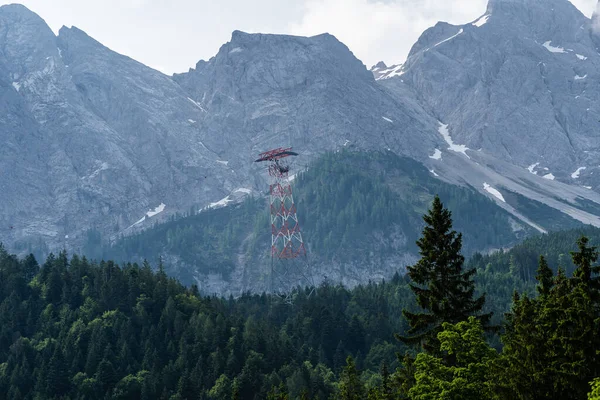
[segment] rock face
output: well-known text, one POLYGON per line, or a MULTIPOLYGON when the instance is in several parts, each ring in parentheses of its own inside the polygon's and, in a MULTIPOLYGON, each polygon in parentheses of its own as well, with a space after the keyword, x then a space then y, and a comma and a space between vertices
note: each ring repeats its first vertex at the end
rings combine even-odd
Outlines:
POLYGON ((600 91, 597 84, 600 61, 593 22, 584 16, 568 0, 491 0, 484 15, 472 23, 458 26, 440 23, 424 32, 412 49, 400 76, 378 81, 392 90, 399 90, 401 80, 438 119, 448 126, 452 139, 473 149, 478 149, 523 168, 531 166, 532 173, 574 184, 596 187, 599 183, 600 143, 598 139, 600 112, 600 91))
POLYGON ((248 162, 258 153, 267 149, 288 144, 308 157, 329 149, 351 145, 363 148, 388 148, 401 153, 408 153, 439 141, 433 130, 416 115, 416 110, 408 110, 376 83, 364 65, 352 55, 348 48, 328 33, 310 38, 276 35, 250 34, 235 31, 230 42, 221 47, 217 55, 207 62, 200 61, 194 70, 173 77, 206 112, 199 124, 207 137, 207 147, 217 149, 222 157, 241 170, 247 169, 248 162))
POLYGON ((190 205, 189 199, 200 199, 203 192, 216 194, 217 187, 202 187, 197 176, 209 174, 199 160, 216 156, 203 147, 198 137, 198 131, 189 120, 200 118, 202 111, 186 98, 184 91, 169 78, 128 58, 110 51, 77 29, 62 28, 57 38, 41 18, 18 4, 0 7, 1 59, 0 75, 3 104, 3 140, 9 144, 2 151, 12 154, 0 159, 3 173, 0 178, 7 195, 0 206, 0 218, 3 222, 0 237, 15 240, 31 240, 36 236, 55 245, 76 246, 84 231, 94 224, 106 232, 115 234, 123 231, 147 211, 164 203, 173 209, 190 205))
POLYGON ((3 142, 0 183, 7 194, 0 205, 0 240, 23 247, 28 242, 42 240, 52 245, 78 249, 88 228, 94 227, 110 238, 143 227, 149 219, 208 205, 235 193, 237 189, 264 190, 263 170, 251 162, 259 152, 273 147, 292 146, 303 154, 304 164, 321 151, 352 145, 364 148, 385 148, 408 155, 432 147, 440 141, 427 116, 416 108, 410 109, 376 83, 369 71, 344 45, 328 34, 307 38, 234 32, 231 39, 210 62, 201 62, 189 73, 168 77, 129 58, 109 50, 77 28, 62 28, 56 37, 41 18, 21 5, 0 7, 0 80, 3 142))
POLYGON ((51 249, 80 250, 90 228, 111 239, 130 234, 172 214, 201 209, 211 204, 223 205, 249 193, 265 194, 265 168, 252 162, 258 153, 276 147, 291 146, 301 154, 294 167, 301 168, 322 152, 347 147, 368 150, 391 151, 423 162, 434 176, 454 184, 473 187, 514 216, 518 222, 543 232, 547 229, 533 222, 518 198, 531 198, 582 222, 600 226, 600 170, 600 143, 597 132, 600 113, 599 65, 600 26, 597 15, 590 21, 566 0, 491 0, 483 17, 459 27, 442 22, 424 32, 403 65, 387 66, 380 62, 369 71, 342 43, 328 33, 310 38, 233 32, 231 40, 209 61, 201 61, 189 72, 169 77, 107 48, 76 28, 62 28, 56 37, 41 18, 21 5, 0 6, 0 189, 0 239, 19 252, 44 241, 51 249))

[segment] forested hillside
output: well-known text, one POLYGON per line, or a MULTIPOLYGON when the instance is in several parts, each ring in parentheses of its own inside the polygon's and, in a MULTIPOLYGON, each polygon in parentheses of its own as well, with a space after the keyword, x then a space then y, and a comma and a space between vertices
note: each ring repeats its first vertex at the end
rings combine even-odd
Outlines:
MULTIPOLYGON (((332 282, 350 282, 354 285, 384 276, 388 278, 416 259, 417 250, 414 244, 422 227, 421 215, 437 193, 443 199, 455 217, 456 228, 464 234, 464 253, 469 256, 475 252, 512 246, 536 231, 525 223, 517 220, 489 199, 471 188, 444 183, 416 161, 388 152, 358 152, 347 150, 325 154, 315 164, 291 166, 298 173, 294 181, 294 190, 302 231, 318 276, 326 269, 332 282)), ((190 215, 177 217, 133 236, 121 238, 111 244, 96 231, 90 230, 82 253, 92 259, 110 259, 121 262, 150 260, 155 263, 162 257, 167 273, 185 284, 206 282, 208 276, 217 274, 223 283, 218 292, 239 294, 244 287, 257 292, 264 290, 259 284, 264 278, 264 265, 268 264, 270 236, 268 210, 264 196, 245 199, 241 204, 198 212, 191 210, 190 215), (239 279, 242 269, 246 280, 239 279)), ((540 209, 532 218, 536 223, 549 229, 570 228, 581 224, 558 212, 529 200, 520 199, 519 206, 540 209)), ((200 292, 213 292, 200 285, 200 292)))
MULTIPOLYGON (((0 248, 0 391, 12 399, 54 398, 59 399, 361 399, 438 399, 429 395, 447 389, 462 399, 510 399, 529 390, 529 398, 581 399, 591 389, 586 378, 600 375, 598 360, 593 357, 600 347, 596 340, 600 311, 595 250, 585 242, 574 243, 581 230, 530 239, 509 252, 491 256, 476 255, 463 269, 477 268, 464 279, 473 280, 475 298, 486 292, 482 313, 494 312, 493 325, 500 321, 502 344, 494 330, 485 335, 477 319, 446 322, 443 318, 437 328, 440 349, 415 355, 416 348, 395 339, 411 333, 403 312, 421 312, 411 288, 415 283, 411 277, 397 275, 389 282, 364 284, 351 290, 338 286, 321 286, 311 293, 310 288, 294 291, 292 306, 270 295, 246 295, 237 299, 200 296, 195 286, 185 287, 166 274, 162 265, 99 263, 63 253, 48 258, 40 267, 32 256, 19 259, 0 248), (521 254, 539 251, 548 255, 549 264, 556 270, 555 260, 573 258, 569 263, 573 278, 523 258, 523 269, 511 267, 521 254), (562 397, 535 397, 553 386, 562 397), (535 376, 536 387, 528 389, 526 380, 515 379, 535 376), (569 339, 583 328, 577 341, 569 339), (535 275, 521 273, 532 268, 535 275), (523 354, 523 345, 532 350, 523 354), (552 357, 559 353, 561 362, 552 357), (510 310, 507 320, 501 317, 510 310)), ((598 244, 598 230, 585 232, 598 244)))

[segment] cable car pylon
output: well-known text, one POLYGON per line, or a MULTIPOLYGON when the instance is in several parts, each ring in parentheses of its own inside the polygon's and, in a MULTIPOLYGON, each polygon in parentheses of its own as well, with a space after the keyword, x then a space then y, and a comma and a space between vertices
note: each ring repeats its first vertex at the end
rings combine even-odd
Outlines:
POLYGON ((289 177, 290 167, 284 160, 289 157, 299 155, 290 148, 278 148, 261 153, 255 162, 268 162, 269 186, 269 201, 271 232, 271 265, 269 289, 271 293, 280 293, 289 302, 292 289, 297 286, 304 284, 312 288, 314 284, 311 273, 305 245, 300 228, 296 205, 294 201, 292 187, 289 177), (294 260, 304 260, 296 263, 294 260))

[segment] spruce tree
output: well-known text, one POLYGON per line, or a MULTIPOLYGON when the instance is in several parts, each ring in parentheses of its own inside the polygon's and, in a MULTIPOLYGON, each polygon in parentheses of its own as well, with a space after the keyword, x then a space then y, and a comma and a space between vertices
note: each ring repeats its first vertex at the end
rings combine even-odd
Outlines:
POLYGON ((346 360, 346 366, 344 367, 340 376, 339 389, 339 399, 344 400, 363 400, 366 396, 365 388, 360 378, 359 372, 352 357, 348 356, 346 360))
POLYGON ((403 342, 409 344, 421 344, 424 350, 431 352, 439 352, 439 343, 436 335, 441 331, 443 322, 456 323, 467 320, 469 316, 477 316, 484 326, 489 322, 492 313, 479 315, 485 302, 485 295, 474 298, 474 279, 475 269, 463 271, 464 258, 461 254, 462 242, 462 235, 452 229, 451 212, 444 207, 440 199, 436 195, 431 208, 423 218, 426 224, 421 237, 417 242, 420 252, 421 258, 415 265, 407 267, 409 276, 412 281, 410 287, 416 296, 418 305, 425 311, 414 313, 404 309, 403 313, 410 325, 409 336, 396 336, 403 342))
POLYGON ((572 277, 568 279, 562 267, 553 279, 545 260, 541 257, 537 275, 539 296, 537 299, 515 296, 511 313, 507 314, 506 332, 502 339, 504 346, 499 366, 497 393, 503 393, 505 398, 548 399, 553 400, 584 399, 589 389, 589 382, 600 374, 600 300, 597 277, 593 276, 599 269, 592 264, 599 258, 595 247, 589 247, 587 238, 583 237, 578 242, 578 251, 571 253, 573 262, 576 267, 572 277))
POLYGON ((542 297, 547 296, 550 292, 553 285, 553 272, 549 267, 544 257, 540 256, 536 279, 538 281, 537 290, 541 298, 542 297))

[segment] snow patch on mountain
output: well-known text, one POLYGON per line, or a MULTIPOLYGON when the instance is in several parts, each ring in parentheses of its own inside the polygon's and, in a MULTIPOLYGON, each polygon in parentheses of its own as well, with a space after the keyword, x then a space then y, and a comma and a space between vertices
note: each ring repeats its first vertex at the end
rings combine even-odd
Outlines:
MULTIPOLYGON (((403 64, 399 64, 388 69, 378 71, 379 76, 375 80, 388 79, 396 76, 400 76, 404 74, 404 70, 402 72, 403 64)), ((375 72, 375 70, 372 71, 375 72)))
POLYGON ((193 98, 187 97, 187 99, 197 107, 204 112, 207 112, 200 104, 192 99, 193 98))
POLYGON ((555 176, 551 173, 548 173, 543 176, 544 179, 551 180, 555 180, 555 176))
MULTIPOLYGON (((86 178, 91 179, 95 177, 101 172, 108 169, 109 168, 109 164, 106 162, 102 162, 99 168, 98 168, 93 172, 86 178)), ((85 179, 86 177, 82 177, 81 179, 85 179)))
POLYGON ((588 167, 579 167, 576 171, 571 174, 571 177, 574 179, 578 179, 580 175, 581 171, 585 170, 588 167))
POLYGON ((133 224, 126 229, 129 229, 135 226, 140 224, 146 220, 146 216, 144 216, 139 220, 137 221, 133 224))
POLYGON ((438 131, 442 136, 448 145, 449 145, 448 150, 464 154, 467 158, 471 158, 465 152, 470 149, 464 145, 459 145, 454 143, 449 133, 448 124, 443 124, 442 122, 438 121, 439 124, 438 131))
POLYGON ((484 190, 486 191, 501 201, 505 203, 507 203, 506 202, 502 194, 496 189, 490 185, 486 182, 484 182, 483 185, 484 190))
POLYGON ((235 190, 235 193, 242 193, 249 194, 253 191, 251 189, 243 188, 239 188, 235 190))
POLYGON ((573 78, 576 80, 582 80, 586 78, 587 78, 587 74, 583 75, 585 76, 581 76, 577 75, 573 78))
POLYGON ((16 82, 12 82, 12 86, 14 87, 17 92, 19 91, 21 86, 20 83, 16 82))
POLYGON ((146 214, 147 217, 149 218, 153 217, 158 214, 164 211, 166 207, 167 206, 163 203, 161 203, 161 204, 152 210, 149 210, 146 214))
POLYGON ((216 162, 221 164, 227 166, 229 161, 217 160, 216 162))
POLYGON ((439 176, 433 169, 428 171, 434 175, 434 176, 439 177, 439 176))
POLYGON ((207 208, 217 208, 227 206, 228 203, 232 201, 230 198, 230 196, 229 195, 224 198, 216 202, 212 203, 209 204, 207 208))
POLYGON ((229 54, 241 52, 243 51, 240 47, 237 47, 233 48, 233 49, 229 51, 229 54))
POLYGON ((440 160, 442 157, 442 152, 438 149, 436 147, 434 154, 428 157, 435 160, 440 160))
POLYGON ((536 175, 537 175, 537 171, 535 171, 535 168, 541 163, 537 162, 527 167, 528 171, 533 174, 536 175))
POLYGON ((551 42, 553 41, 548 41, 543 44, 543 45, 547 50, 553 53, 566 53, 565 49, 560 47, 555 47, 551 45, 551 42))
POLYGON ((196 121, 192 119, 188 119, 188 122, 192 124, 196 123, 196 121))
POLYGON ((142 218, 127 228, 128 229, 140 224, 146 220, 147 218, 151 218, 164 211, 166 207, 165 203, 161 203, 161 204, 152 210, 152 209, 147 212, 146 213, 142 218))
POLYGON ((485 15, 481 17, 478 20, 471 24, 474 26, 479 27, 480 27, 486 24, 487 23, 490 16, 491 15, 485 15))
POLYGON ((432 47, 438 47, 438 46, 451 40, 462 34, 465 31, 461 28, 458 32, 458 33, 436 44, 432 47))
POLYGON ((579 54, 576 54, 577 58, 583 61, 587 60, 587 57, 579 54))

